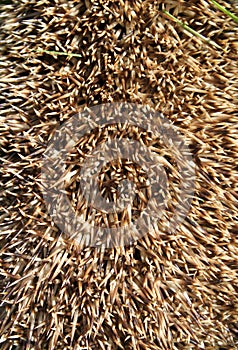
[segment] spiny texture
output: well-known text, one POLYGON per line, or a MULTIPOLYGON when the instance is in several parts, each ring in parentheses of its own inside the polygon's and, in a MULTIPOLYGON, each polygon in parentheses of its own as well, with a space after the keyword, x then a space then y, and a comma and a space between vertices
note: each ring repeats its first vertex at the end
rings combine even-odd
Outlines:
MULTIPOLYGON (((238 171, 238 63, 237 24, 207 1, 97 0, 14 0, 11 5, 1 5, 1 60, 0 64, 1 112, 1 250, 1 312, 0 339, 1 349, 139 349, 238 349, 238 326, 238 239, 237 195, 238 171), (43 154, 56 128, 84 107, 114 101, 125 101, 149 105, 162 113, 178 127, 190 146, 197 167, 194 196, 191 211, 173 235, 161 223, 159 234, 155 236, 149 233, 132 246, 101 252, 89 247, 82 249, 66 239, 50 218, 44 203, 40 178, 43 154), (187 33, 164 14, 163 8, 205 36, 216 42, 224 51, 208 45, 187 33), (39 49, 78 53, 82 57, 71 57, 38 53, 39 49)), ((220 1, 228 9, 233 5, 220 1)), ((172 169, 176 166, 168 156, 172 169)))

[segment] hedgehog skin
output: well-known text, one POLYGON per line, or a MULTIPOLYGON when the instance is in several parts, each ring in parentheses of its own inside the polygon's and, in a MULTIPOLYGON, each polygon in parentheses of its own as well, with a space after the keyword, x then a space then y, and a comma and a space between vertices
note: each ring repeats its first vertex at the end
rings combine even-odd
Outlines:
MULTIPOLYGON (((3 349, 237 349, 238 286, 237 271, 238 242, 236 235, 238 231, 237 205, 238 125, 237 106, 238 96, 237 27, 234 22, 203 0, 187 2, 179 1, 108 1, 43 0, 15 1, 8 5, 1 5, 1 73, 0 77, 1 97, 1 257, 1 309, 0 342, 3 349), (186 219, 172 236, 161 223, 159 235, 155 237, 149 233, 131 246, 100 252, 91 247, 82 248, 66 239, 52 221, 46 210, 41 189, 40 176, 42 156, 53 133, 59 124, 73 116, 81 108, 107 102, 124 101, 147 104, 161 112, 179 128, 189 142, 197 168, 196 184, 192 207, 186 219), (220 45, 225 51, 216 49, 187 34, 162 13, 162 7, 220 45), (80 53, 82 58, 58 56, 35 52, 39 49, 80 53)), ((229 4, 219 1, 229 8, 229 4)))

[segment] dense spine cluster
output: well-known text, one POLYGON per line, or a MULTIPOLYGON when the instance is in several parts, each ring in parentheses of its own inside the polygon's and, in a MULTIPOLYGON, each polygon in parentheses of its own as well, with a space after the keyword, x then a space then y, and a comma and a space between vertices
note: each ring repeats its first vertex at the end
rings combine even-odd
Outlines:
MULTIPOLYGON (((0 246, 0 349, 68 350, 129 349, 141 350, 220 349, 237 349, 238 345, 238 218, 237 214, 238 200, 238 59, 238 25, 207 1, 97 0, 15 0, 1 6, 0 25, 0 161, 0 209, 1 217, 0 246), (176 125, 187 140, 197 167, 194 194, 191 210, 183 222, 172 235, 161 219, 158 235, 147 234, 130 246, 101 251, 88 247, 84 248, 67 239, 51 219, 44 202, 40 178, 43 154, 57 127, 87 106, 119 101, 146 104, 160 112, 176 125), (166 10, 218 44, 221 50, 205 43, 185 31, 162 11, 166 10), (53 54, 46 51, 74 53, 79 56, 53 54)), ((154 148, 170 163, 171 183, 176 170, 172 155, 156 142, 154 148)), ((78 186, 70 181, 69 194, 74 203, 73 190, 78 186)), ((228 9, 232 4, 220 1, 228 9)), ((78 152, 71 155, 76 163, 78 152)))

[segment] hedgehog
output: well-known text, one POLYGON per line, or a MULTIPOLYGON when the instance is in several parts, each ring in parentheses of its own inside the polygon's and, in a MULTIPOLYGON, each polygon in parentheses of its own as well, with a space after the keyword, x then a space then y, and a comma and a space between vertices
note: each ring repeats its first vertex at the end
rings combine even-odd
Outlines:
MULTIPOLYGON (((218 1, 222 6, 233 13, 235 17, 231 18, 214 5, 214 1, 132 0, 15 0, 1 2, 0 29, 1 51, 0 74, 1 190, 0 273, 0 339, 1 349, 67 350, 132 349, 138 350, 223 349, 238 349, 238 239, 237 192, 238 166, 238 123, 237 106, 238 98, 237 23, 232 19, 237 18, 237 7, 234 1, 218 1), (156 234, 150 231, 132 242, 103 249, 78 242, 73 236, 69 237, 54 221, 48 209, 41 177, 44 155, 50 142, 60 128, 78 113, 103 104, 124 102, 147 106, 162 115, 179 131, 188 146, 196 167, 195 179, 189 211, 174 231, 166 224, 173 212, 173 202, 180 184, 175 154, 154 135, 138 127, 127 125, 110 125, 104 129, 96 127, 72 148, 65 163, 68 182, 64 190, 75 212, 83 212, 86 221, 90 210, 82 197, 78 196, 79 184, 77 176, 80 166, 95 145, 112 136, 116 139, 124 133, 131 139, 137 139, 161 158, 169 186, 170 202, 166 207, 167 222, 164 218, 158 221, 156 234), (199 34, 194 36, 186 27, 199 34), (182 27, 176 19, 187 25, 182 27)), ((145 171, 127 159, 117 159, 102 168, 98 177, 99 189, 106 200, 114 201, 119 195, 118 184, 126 178, 135 182, 137 195, 130 216, 127 210, 108 221, 103 214, 94 219, 110 228, 141 216, 151 192, 147 182, 150 170, 145 171)))

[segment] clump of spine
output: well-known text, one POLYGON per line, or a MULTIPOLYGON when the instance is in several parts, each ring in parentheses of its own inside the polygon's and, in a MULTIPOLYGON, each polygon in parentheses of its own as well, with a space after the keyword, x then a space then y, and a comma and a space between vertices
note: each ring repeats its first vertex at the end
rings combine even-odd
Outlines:
MULTIPOLYGON (((208 1, 119 1, 27 0, 1 5, 0 34, 1 40, 0 85, 1 179, 0 285, 1 291, 0 343, 2 349, 176 349, 236 349, 238 345, 237 333, 238 299, 237 257, 238 253, 237 183, 238 145, 237 141, 238 129, 237 103, 238 99, 237 24, 208 1), (177 126, 189 141, 197 167, 196 187, 191 211, 183 223, 172 236, 161 221, 159 236, 147 235, 131 246, 99 252, 94 248, 77 246, 73 241, 68 241, 52 221, 45 207, 40 180, 42 156, 56 128, 84 107, 125 100, 136 103, 147 104, 161 112, 177 126), (209 45, 190 33, 168 17, 164 10, 219 46, 209 45), (78 56, 50 54, 38 50, 74 53, 78 56)), ((236 14, 236 8, 220 0, 219 2, 236 14)))

